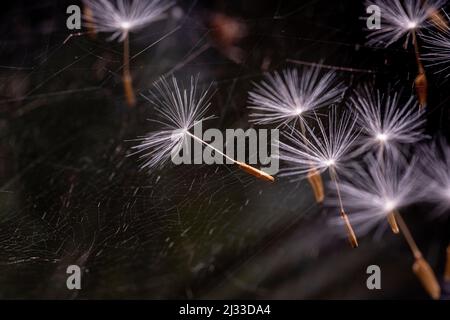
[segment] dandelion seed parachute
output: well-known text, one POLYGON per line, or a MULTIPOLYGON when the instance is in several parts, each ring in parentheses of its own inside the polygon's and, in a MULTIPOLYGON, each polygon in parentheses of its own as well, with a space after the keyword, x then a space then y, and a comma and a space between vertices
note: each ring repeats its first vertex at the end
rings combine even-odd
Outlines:
POLYGON ((268 174, 247 164, 235 160, 193 134, 189 130, 194 126, 196 122, 207 120, 211 118, 205 116, 210 104, 211 95, 209 93, 209 88, 203 91, 197 90, 198 78, 191 78, 189 90, 179 84, 175 77, 172 78, 170 83, 163 78, 154 84, 155 89, 149 93, 151 94, 150 100, 156 106, 156 110, 160 118, 157 122, 163 127, 159 130, 151 133, 139 140, 139 144, 133 147, 144 161, 142 168, 146 168, 151 169, 163 165, 170 159, 172 154, 178 154, 182 147, 186 146, 185 150, 189 150, 189 144, 190 139, 202 144, 218 153, 236 165, 245 172, 265 181, 273 182, 274 178, 268 174))
POLYGON ((305 118, 318 109, 338 102, 343 94, 345 87, 342 83, 338 81, 335 73, 331 72, 321 73, 319 67, 305 67, 297 69, 295 68, 285 70, 280 73, 276 72, 272 74, 268 74, 263 81, 254 84, 254 88, 249 94, 248 107, 251 111, 250 117, 250 121, 260 125, 273 124, 286 125, 290 123, 303 122, 305 118))
POLYGON ((136 104, 136 100, 132 82, 129 64, 130 60, 129 37, 129 33, 136 31, 155 21, 160 20, 166 17, 165 11, 175 3, 167 0, 151 0, 147 1, 143 0, 84 0, 85 6, 90 9, 89 15, 85 17, 86 24, 89 29, 99 32, 113 33, 108 40, 117 40, 123 43, 123 82, 126 99, 128 106, 132 107, 136 104))
POLYGON ((446 0, 429 0, 425 1, 421 0, 367 0, 365 6, 375 5, 379 7, 381 11, 381 23, 382 27, 380 29, 371 31, 368 37, 368 44, 371 45, 387 47, 402 38, 406 36, 406 43, 410 37, 418 30, 428 27, 427 20, 433 17, 436 13, 446 2, 446 0))
MULTIPOLYGON (((319 134, 315 134, 313 129, 306 125, 305 126, 307 132, 304 133, 292 127, 291 133, 284 134, 289 143, 280 142, 280 147, 281 151, 280 158, 289 163, 290 167, 282 170, 282 175, 289 176, 297 176, 300 178, 309 177, 312 168, 320 173, 328 169, 331 177, 337 189, 339 190, 337 171, 342 171, 344 163, 350 159, 351 150, 354 142, 358 136, 358 132, 355 131, 355 121, 349 113, 343 112, 340 116, 339 121, 335 108, 332 108, 328 123, 328 130, 326 130, 321 120, 316 116, 316 123, 319 130, 319 134)), ((358 247, 358 242, 352 227, 348 219, 342 203, 339 197, 340 211, 340 216, 345 225, 350 244, 354 247, 358 247)))
MULTIPOLYGON (((348 216, 358 233, 365 233, 385 222, 387 218, 392 217, 395 221, 397 227, 402 233, 410 248, 414 258, 413 270, 427 292, 434 299, 439 299, 441 290, 433 271, 423 256, 398 210, 415 202, 420 199, 421 187, 420 179, 415 172, 418 159, 414 158, 408 163, 403 157, 381 161, 370 154, 365 160, 365 168, 355 163, 353 171, 347 171, 340 183, 339 188, 336 192, 342 200, 343 205, 348 209, 348 216)), ((331 196, 326 202, 330 205, 334 205, 335 199, 331 196)), ((338 224, 342 224, 341 220, 333 219, 338 224)))
MULTIPOLYGON (((416 202, 421 197, 418 197, 420 186, 420 178, 416 175, 417 161, 415 158, 409 164, 402 155, 395 158, 380 159, 370 154, 365 159, 363 164, 354 163, 351 169, 345 170, 341 176, 340 183, 340 194, 343 204, 349 212, 349 217, 358 234, 366 234, 372 229, 377 227, 385 223, 387 218, 401 208, 416 202)), ((325 200, 327 205, 332 206, 335 204, 336 194, 325 200)), ((330 187, 335 190, 334 186, 330 183, 330 187)))
POLYGON ((297 129, 289 127, 288 132, 282 132, 288 143, 280 142, 280 159, 286 161, 290 167, 282 169, 281 175, 288 176, 297 176, 302 180, 312 167, 316 168, 321 173, 332 167, 338 172, 345 168, 345 164, 352 159, 354 154, 353 150, 354 144, 359 135, 359 131, 356 128, 356 121, 349 112, 343 112, 339 117, 335 108, 333 108, 328 118, 328 128, 326 128, 322 120, 316 115, 315 122, 319 132, 315 132, 309 125, 305 124, 306 132, 304 133, 297 129))
POLYGON ((150 95, 148 98, 152 104, 156 106, 155 110, 160 119, 156 121, 162 126, 160 130, 150 133, 140 140, 140 144, 134 147, 144 161, 141 167, 150 169, 164 165, 170 158, 171 152, 178 152, 184 145, 188 143, 189 135, 187 134, 196 122, 206 120, 212 117, 205 117, 210 105, 210 100, 212 96, 210 92, 210 87, 203 90, 198 90, 198 78, 191 77, 189 90, 178 83, 176 78, 172 77, 170 82, 162 78, 154 84, 154 89, 150 91, 150 95))
POLYGON ((130 32, 134 32, 139 30, 151 23, 166 18, 165 11, 174 5, 174 1, 166 0, 82 0, 90 9, 92 13, 92 17, 86 21, 87 27, 92 27, 99 32, 111 33, 110 40, 124 41, 130 32))
POLYGON ((392 157, 398 157, 398 153, 402 153, 402 147, 416 143, 426 137, 423 132, 425 121, 423 114, 417 107, 417 103, 414 97, 410 97, 407 101, 402 103, 398 93, 387 95, 366 86, 357 91, 355 95, 350 98, 349 108, 353 110, 357 117, 357 121, 362 133, 357 142, 359 145, 359 152, 376 151, 381 158, 385 154, 392 157))
POLYGON ((418 70, 414 83, 421 110, 426 107, 428 95, 428 81, 421 60, 417 38, 417 32, 428 27, 428 20, 439 28, 442 28, 442 20, 439 11, 440 7, 445 4, 446 0, 407 0, 403 1, 399 0, 370 0, 365 2, 368 5, 376 5, 381 9, 382 25, 380 29, 372 31, 368 36, 368 45, 381 46, 386 47, 405 36, 406 38, 404 46, 406 49, 410 36, 414 48, 418 70))

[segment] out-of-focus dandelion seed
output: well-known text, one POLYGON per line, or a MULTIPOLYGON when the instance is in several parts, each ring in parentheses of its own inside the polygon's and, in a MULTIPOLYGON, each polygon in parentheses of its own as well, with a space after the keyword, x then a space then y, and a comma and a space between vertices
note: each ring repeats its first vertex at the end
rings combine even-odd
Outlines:
POLYGON ((353 248, 358 246, 357 239, 345 211, 339 194, 340 184, 338 179, 337 172, 343 169, 343 165, 350 159, 351 150, 359 134, 355 130, 355 121, 350 114, 343 112, 338 120, 335 108, 333 108, 329 117, 328 126, 327 131, 322 121, 316 116, 315 120, 320 134, 316 134, 305 122, 305 133, 294 128, 290 129, 291 133, 285 133, 288 143, 280 142, 280 147, 281 151, 280 158, 290 164, 289 168, 283 169, 282 175, 287 176, 298 176, 302 178, 311 174, 313 167, 317 174, 328 170, 331 178, 338 192, 338 199, 340 210, 340 215, 346 227, 348 238, 353 248))
POLYGON ((185 146, 189 146, 188 142, 191 139, 213 150, 236 165, 242 170, 262 180, 274 182, 274 178, 270 175, 245 163, 236 160, 230 157, 221 151, 190 132, 195 123, 206 120, 211 119, 211 117, 204 117, 210 105, 211 96, 209 93, 209 88, 200 92, 197 88, 198 79, 191 78, 190 87, 188 88, 180 87, 175 77, 172 78, 170 83, 163 78, 156 82, 154 86, 154 90, 150 91, 151 96, 149 99, 156 107, 156 111, 162 119, 155 121, 164 127, 160 130, 150 133, 143 138, 139 139, 140 143, 133 147, 144 161, 142 168, 146 168, 151 169, 165 164, 175 152, 177 154, 185 146))
MULTIPOLYGON (((401 155, 395 158, 389 157, 381 159, 370 154, 365 158, 364 166, 355 163, 351 169, 345 170, 340 182, 340 196, 349 213, 350 218, 359 233, 366 233, 387 219, 393 221, 399 208, 412 204, 418 200, 418 183, 419 179, 415 173, 417 166, 417 160, 414 159, 410 165, 401 155)), ((330 205, 336 202, 333 197, 326 201, 330 205)))
POLYGON ((413 270, 414 272, 421 282, 423 286, 432 299, 437 300, 441 297, 441 288, 431 267, 428 263, 424 258, 417 258, 413 265, 413 270))
MULTIPOLYGON (((382 162, 369 154, 366 158, 365 168, 355 163, 354 169, 345 172, 344 178, 340 182, 340 189, 335 190, 342 200, 343 204, 348 210, 350 219, 356 230, 362 233, 367 232, 387 219, 393 230, 401 231, 415 259, 413 270, 430 296, 434 299, 440 298, 440 288, 432 269, 425 260, 407 226, 399 212, 401 208, 416 202, 419 198, 420 178, 414 173, 417 166, 417 159, 415 158, 409 163, 402 157, 394 159, 389 158, 382 162)), ((334 202, 332 197, 330 203, 334 202)))
POLYGON ((147 1, 143 0, 84 0, 85 6, 89 8, 91 15, 85 16, 86 26, 90 29, 94 29, 98 32, 112 33, 110 40, 117 40, 123 43, 123 78, 124 90, 128 106, 133 107, 136 102, 135 94, 133 88, 129 64, 130 57, 129 48, 129 34, 139 30, 151 23, 166 18, 165 12, 175 3, 169 0, 151 0, 147 1))
POLYGON ((247 35, 247 26, 236 18, 220 13, 211 13, 209 24, 212 30, 211 35, 215 45, 225 56, 236 63, 242 63, 244 59, 244 52, 236 44, 247 35))
POLYGON ((423 114, 417 107, 414 97, 410 97, 406 102, 400 103, 400 96, 397 92, 390 95, 386 95, 377 90, 372 89, 368 87, 364 87, 357 91, 355 95, 350 98, 349 107, 356 113, 358 124, 361 129, 362 133, 358 142, 360 145, 360 152, 376 151, 380 158, 383 158, 385 153, 390 156, 396 157, 401 151, 401 147, 416 143, 424 138, 423 132, 425 121, 423 114))
POLYGON ((336 74, 332 72, 321 73, 318 67, 307 67, 298 69, 294 68, 284 70, 281 74, 277 72, 271 74, 267 74, 264 80, 260 83, 255 84, 255 88, 249 92, 248 107, 251 111, 250 116, 250 121, 261 125, 272 124, 284 125, 291 124, 295 125, 297 122, 304 122, 306 117, 310 116, 313 112, 322 107, 330 105, 339 102, 345 90, 345 86, 337 80, 336 74))
POLYGON ((376 5, 381 8, 382 15, 381 15, 383 27, 370 33, 368 43, 370 45, 382 46, 386 47, 405 36, 406 38, 404 46, 406 49, 410 36, 413 43, 418 72, 414 82, 418 99, 420 104, 420 108, 424 108, 427 102, 428 84, 421 58, 417 38, 417 33, 419 30, 427 27, 428 19, 440 28, 442 21, 438 23, 439 17, 439 9, 445 4, 446 0, 430 0, 426 1, 420 0, 367 0, 366 5, 376 5))
POLYGON ((381 9, 381 22, 382 26, 380 29, 372 30, 368 36, 368 44, 371 45, 386 47, 406 36, 405 45, 408 41, 418 30, 428 27, 427 20, 431 19, 433 23, 436 23, 437 15, 441 7, 445 4, 446 0, 429 0, 425 1, 421 0, 366 0, 366 6, 375 5, 381 9))

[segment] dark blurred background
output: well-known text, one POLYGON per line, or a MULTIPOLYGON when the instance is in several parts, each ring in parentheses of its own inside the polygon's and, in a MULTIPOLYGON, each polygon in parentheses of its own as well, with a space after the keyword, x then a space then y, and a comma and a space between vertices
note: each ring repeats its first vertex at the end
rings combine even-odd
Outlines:
MULTIPOLYGON (((17 1, 2 4, 0 29, 0 298, 194 298, 337 299, 428 298, 411 270, 413 260, 403 239, 388 232, 381 236, 374 233, 360 238, 360 248, 354 250, 325 223, 329 214, 316 205, 307 182, 296 183, 282 178, 272 185, 256 180, 230 166, 168 166, 150 173, 139 169, 138 156, 129 156, 135 139, 156 128, 150 120, 155 114, 152 106, 138 94, 138 106, 129 109, 124 102, 121 79, 122 47, 101 34, 94 40, 85 34, 68 37, 73 32, 66 28, 66 8, 77 1, 17 1), (75 263, 83 268, 82 291, 69 291, 66 287, 66 267, 75 263), (382 272, 382 290, 369 291, 366 287, 366 267, 372 264, 380 265, 382 272)), ((169 19, 151 25, 131 36, 131 55, 140 53, 130 64, 137 92, 144 95, 158 77, 173 74, 182 79, 199 74, 202 84, 213 83, 217 91, 212 101, 211 114, 218 116, 208 124, 218 128, 250 128, 246 100, 253 81, 259 81, 265 72, 296 66, 295 60, 358 70, 337 72, 351 89, 368 82, 384 90, 401 89, 406 98, 412 94, 416 68, 412 48, 404 49, 401 42, 385 50, 365 47, 365 8, 361 1, 312 0, 308 1, 218 1, 180 1, 169 13, 169 19)), ((403 212, 419 245, 438 276, 442 275, 449 236, 449 219, 433 220, 428 214, 431 208, 416 206, 403 212)), ((427 69, 429 79, 428 134, 448 134, 448 106, 450 84, 443 75, 436 75, 433 69, 427 69)))

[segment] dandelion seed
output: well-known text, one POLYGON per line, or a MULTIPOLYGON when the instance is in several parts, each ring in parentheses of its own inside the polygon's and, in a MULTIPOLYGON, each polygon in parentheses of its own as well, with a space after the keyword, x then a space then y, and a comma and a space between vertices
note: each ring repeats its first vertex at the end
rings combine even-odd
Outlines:
POLYGON ((445 4, 446 0, 430 0, 426 1, 420 0, 407 0, 403 1, 397 0, 370 0, 365 2, 368 5, 377 5, 381 9, 383 27, 370 33, 368 43, 369 45, 382 46, 386 47, 404 37, 406 37, 405 44, 405 49, 411 36, 411 38, 414 49, 418 71, 414 83, 419 102, 420 108, 423 109, 427 105, 428 84, 423 65, 421 61, 420 52, 417 37, 417 32, 422 29, 427 27, 427 20, 431 19, 432 23, 437 24, 437 13, 441 6, 445 4))
MULTIPOLYGON (((417 160, 413 160, 409 165, 404 158, 400 154, 397 158, 387 157, 382 159, 376 158, 370 154, 365 158, 364 166, 359 164, 353 164, 352 168, 344 171, 340 181, 340 196, 344 205, 348 210, 350 219, 355 226, 357 232, 363 234, 385 222, 390 215, 394 215, 399 209, 418 201, 419 179, 416 174, 417 160)), ((333 197, 325 201, 329 205, 335 204, 335 198, 333 197)))
POLYGON ((345 87, 342 83, 338 81, 334 72, 327 72, 321 75, 319 67, 307 67, 298 69, 294 68, 285 70, 281 73, 268 74, 262 82, 255 85, 254 90, 249 93, 249 109, 252 111, 250 115, 250 121, 260 125, 273 124, 286 125, 290 123, 304 122, 305 117, 309 116, 318 109, 338 102, 343 94, 345 87))
MULTIPOLYGON (((398 210, 419 200, 421 182, 415 173, 417 162, 416 157, 409 163, 402 157, 381 162, 372 156, 367 156, 365 169, 360 165, 355 164, 353 171, 346 171, 344 178, 340 182, 339 189, 335 189, 343 204, 348 210, 348 217, 359 233, 365 233, 387 220, 392 223, 391 228, 395 228, 402 233, 411 251, 414 258, 413 270, 430 296, 434 299, 440 298, 440 287, 431 268, 424 258, 401 215, 398 210)), ((335 204, 334 199, 330 198, 326 203, 335 204)))
POLYGON ((305 133, 292 127, 283 134, 289 143, 280 142, 280 148, 282 152, 280 158, 290 164, 289 168, 283 169, 282 175, 287 176, 296 176, 303 178, 310 170, 312 166, 322 173, 331 167, 338 172, 345 167, 346 163, 351 160, 354 154, 354 144, 359 135, 359 131, 356 128, 356 120, 350 113, 344 112, 338 117, 335 107, 332 110, 328 118, 328 128, 326 128, 322 120, 317 116, 314 119, 318 130, 317 134, 308 124, 305 124, 305 133))
MULTIPOLYGON (((250 121, 259 124, 270 124, 274 123, 280 126, 290 124, 294 127, 298 120, 303 134, 305 134, 304 120, 316 110, 322 107, 338 102, 342 96, 345 88, 336 78, 336 74, 332 72, 321 74, 318 66, 312 67, 305 67, 298 69, 287 69, 280 73, 268 74, 265 79, 259 84, 255 84, 255 89, 249 93, 249 109, 253 110, 250 116, 250 121)), ((323 202, 324 196, 322 179, 319 171, 313 167, 309 167, 308 180, 313 190, 317 204, 323 202)))
POLYGON ((381 159, 385 153, 393 157, 397 157, 397 154, 401 152, 402 147, 416 143, 425 137, 423 132, 424 128, 425 120, 422 112, 417 110, 417 104, 411 96, 405 103, 401 103, 399 94, 386 95, 377 90, 376 91, 367 87, 362 87, 350 100, 349 107, 354 109, 357 116, 357 120, 362 133, 358 142, 360 146, 360 152, 364 152, 376 150, 381 159))
POLYGON ((93 29, 99 32, 112 33, 109 40, 117 40, 123 43, 123 78, 124 90, 127 102, 130 107, 134 106, 136 102, 129 65, 130 56, 129 51, 129 34, 139 30, 151 23, 166 18, 165 11, 171 7, 175 2, 167 0, 151 0, 147 1, 143 0, 84 0, 85 6, 90 9, 90 15, 85 16, 86 25, 89 29, 93 29))
MULTIPOLYGON (((282 175, 303 177, 310 174, 312 167, 319 172, 323 172, 329 170, 330 177, 335 184, 336 189, 339 190, 339 185, 337 172, 342 170, 345 163, 349 160, 354 143, 358 136, 358 132, 355 131, 355 121, 348 113, 344 112, 338 120, 335 108, 333 108, 328 122, 328 132, 325 128, 321 120, 316 116, 316 122, 319 129, 319 134, 315 134, 313 130, 306 124, 306 130, 308 135, 292 127, 291 133, 284 134, 289 143, 280 142, 281 153, 280 158, 289 163, 290 167, 283 170, 282 175)), ((346 227, 348 237, 352 247, 358 247, 357 239, 345 211, 339 196, 340 216, 346 227)))
POLYGON ((164 0, 83 0, 86 6, 89 7, 92 13, 92 20, 86 20, 87 26, 95 28, 98 32, 111 33, 109 40, 116 40, 123 42, 128 36, 130 32, 135 32, 156 21, 166 18, 165 12, 174 5, 174 1, 164 0))
POLYGON ((368 44, 371 45, 387 47, 402 38, 406 36, 406 42, 419 30, 427 27, 427 20, 435 16, 441 7, 445 4, 446 0, 430 0, 426 1, 420 0, 370 0, 366 2, 366 6, 374 5, 378 6, 381 10, 382 27, 377 30, 373 30, 368 36, 368 44))
POLYGON ((133 147, 144 161, 142 168, 152 169, 159 166, 163 166, 171 157, 174 154, 178 154, 181 149, 188 150, 189 142, 192 138, 195 142, 200 143, 213 150, 236 165, 242 170, 262 180, 274 182, 274 178, 268 174, 247 164, 233 159, 221 151, 190 132, 194 125, 198 122, 207 120, 212 118, 205 116, 210 104, 211 96, 208 89, 201 91, 197 89, 198 79, 191 78, 190 87, 187 89, 179 85, 175 77, 173 77, 170 83, 164 79, 160 79, 154 86, 154 90, 150 92, 152 102, 156 107, 156 111, 161 119, 156 122, 163 126, 160 130, 150 133, 142 139, 139 139, 140 143, 133 147))

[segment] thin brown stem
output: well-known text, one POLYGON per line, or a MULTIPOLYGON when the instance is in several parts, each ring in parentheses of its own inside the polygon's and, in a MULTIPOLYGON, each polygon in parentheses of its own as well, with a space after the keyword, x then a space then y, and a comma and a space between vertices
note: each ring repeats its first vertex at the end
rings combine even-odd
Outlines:
POLYGON ((414 81, 414 83, 419 102, 420 106, 421 111, 427 104, 428 88, 428 84, 425 72, 425 70, 421 61, 418 42, 415 30, 413 30, 412 35, 416 61, 418 68, 418 73, 414 81))
POLYGON ((123 50, 124 48, 123 61, 123 81, 125 94, 127 103, 129 107, 133 107, 136 103, 136 100, 134 91, 132 83, 132 79, 130 71, 130 60, 129 39, 129 35, 128 32, 124 40, 123 50))
MULTIPOLYGON (((307 176, 308 180, 313 191, 316 202, 320 204, 323 203, 324 199, 324 190, 323 183, 320 171, 318 171, 311 163, 311 167, 309 171, 307 176)), ((302 139, 306 146, 309 142, 306 137, 306 130, 305 125, 302 119, 300 119, 300 127, 302 135, 302 139)))
POLYGON ((337 174, 334 168, 335 167, 330 167, 329 171, 331 180, 335 183, 336 190, 338 198, 339 204, 341 211, 345 212, 343 205, 340 189, 338 181, 337 174))
POLYGON ((402 217, 399 212, 395 212, 396 221, 397 221, 399 228, 405 239, 415 259, 420 259, 422 258, 422 254, 410 232, 410 231, 402 217))
POLYGON ((358 241, 355 233, 348 217, 348 216, 345 211, 344 208, 341 196, 340 188, 339 186, 337 174, 334 168, 335 167, 330 167, 329 170, 331 180, 333 180, 335 184, 339 202, 340 208, 340 213, 341 217, 344 222, 346 228, 348 239, 352 248, 354 248, 358 247, 358 241))

